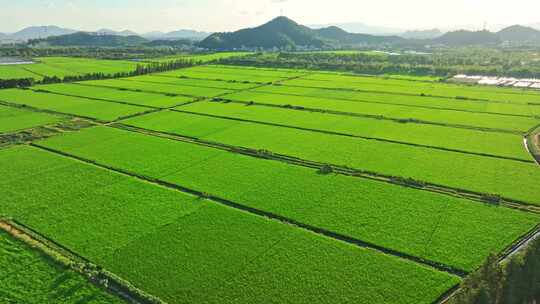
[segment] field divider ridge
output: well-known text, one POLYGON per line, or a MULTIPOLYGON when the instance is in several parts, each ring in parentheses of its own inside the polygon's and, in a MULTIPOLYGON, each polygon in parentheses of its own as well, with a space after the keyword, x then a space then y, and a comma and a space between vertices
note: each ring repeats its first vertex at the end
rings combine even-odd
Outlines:
POLYGON ((208 117, 215 118, 258 124, 293 129, 317 133, 362 139, 409 146, 458 153, 486 157, 509 160, 527 163, 533 163, 534 161, 520 158, 490 154, 486 153, 474 152, 437 146, 418 144, 403 141, 393 140, 376 137, 357 135, 341 132, 317 129, 289 125, 239 118, 190 111, 173 108, 170 111, 208 117))
MULTIPOLYGON (((339 91, 358 92, 369 93, 384 94, 402 96, 406 96, 429 97, 445 99, 450 99, 455 98, 453 99, 459 100, 455 97, 439 95, 426 94, 423 96, 421 94, 411 93, 403 93, 387 91, 375 90, 369 90, 353 88, 337 88, 319 87, 315 87, 303 85, 283 84, 284 86, 291 87, 295 87, 313 89, 318 89, 334 91, 339 91)), ((472 101, 490 103, 497 103, 519 105, 524 105, 520 103, 511 102, 507 101, 499 101, 487 99, 475 98, 471 98, 467 97, 464 101, 472 101)), ((515 94, 514 92, 510 94, 515 94)))
POLYGON ((48 124, 26 129, 0 134, 0 150, 15 145, 29 143, 38 140, 44 139, 58 135, 65 132, 71 132, 90 127, 96 125, 92 122, 84 120, 79 120, 76 118, 71 118, 71 120, 60 121, 55 123, 48 124))
MULTIPOLYGON (((132 79, 120 78, 117 80, 125 81, 143 83, 153 84, 166 85, 182 87, 188 87, 201 88, 214 89, 227 90, 235 92, 235 93, 239 91, 249 89, 253 89, 253 87, 248 88, 244 89, 236 89, 219 87, 207 86, 200 85, 186 84, 177 84, 162 82, 146 80, 132 79)), ((156 76, 158 75, 147 74, 150 76, 156 76)), ((177 79, 182 80, 182 77, 177 79)))
POLYGON ((294 110, 329 114, 373 119, 393 121, 399 123, 409 123, 424 124, 440 126, 451 128, 467 129, 481 131, 485 132, 502 133, 521 135, 523 135, 522 131, 504 129, 474 126, 458 124, 452 124, 408 118, 400 118, 388 117, 383 115, 367 114, 349 112, 307 107, 301 106, 296 106, 288 104, 281 105, 252 101, 244 101, 231 99, 227 99, 226 102, 230 102, 246 104, 256 105, 294 110))
POLYGON ((524 135, 523 140, 525 148, 527 151, 532 157, 536 163, 540 166, 540 125, 537 126, 532 128, 528 133, 524 135))
MULTIPOLYGON (((361 178, 388 183, 394 185, 442 194, 465 199, 475 203, 494 205, 495 204, 484 199, 490 195, 489 194, 431 183, 423 182, 421 186, 416 184, 407 183, 405 178, 383 174, 375 172, 309 160, 276 153, 268 151, 229 145, 222 143, 208 141, 193 137, 168 132, 156 131, 124 124, 111 124, 110 127, 175 141, 180 141, 235 153, 257 158, 282 162, 293 165, 319 170, 326 166, 330 166, 333 173, 352 177, 361 178)), ((517 210, 539 214, 540 212, 540 207, 526 202, 502 197, 496 205, 517 210)))
POLYGON ((203 192, 165 181, 119 168, 81 157, 35 143, 30 143, 31 146, 62 156, 73 159, 105 169, 164 187, 199 197, 210 201, 246 212, 256 216, 278 221, 334 240, 343 242, 363 248, 373 250, 383 254, 389 255, 427 267, 451 274, 462 278, 469 274, 467 271, 454 267, 394 250, 342 234, 308 224, 277 214, 252 207, 203 192))
POLYGON ((39 108, 32 106, 21 104, 14 103, 0 99, 0 105, 8 106, 10 107, 28 110, 35 112, 39 112, 57 115, 61 115, 69 117, 75 117, 102 123, 106 122, 107 121, 97 119, 92 117, 80 115, 77 115, 69 113, 52 110, 39 108))
MULTIPOLYGON (((368 100, 347 98, 339 97, 324 97, 329 99, 341 101, 362 103, 387 105, 408 107, 417 108, 429 109, 434 110, 440 110, 461 112, 477 114, 483 114, 503 116, 517 117, 532 118, 537 119, 540 118, 536 115, 515 114, 497 112, 483 111, 477 111, 473 110, 459 109, 447 107, 437 107, 425 105, 403 104, 392 102, 372 101, 368 100)), ((264 92, 266 94, 284 95, 288 96, 309 97, 315 97, 310 95, 303 95, 290 93, 286 93, 264 92)), ((434 97, 430 95, 412 95, 420 98, 434 97)), ((512 103, 512 105, 523 106, 527 106, 522 104, 516 104, 512 103)), ((456 99, 455 102, 459 103, 460 101, 456 99)), ((382 94, 390 94, 386 93, 380 92, 382 94)), ((448 97, 445 99, 453 99, 448 97)), ((287 86, 285 83, 283 86, 287 86)), ((368 92, 371 93, 376 93, 374 92, 368 92)))
MULTIPOLYGON (((96 84, 94 83, 90 84, 83 82, 74 82, 75 84, 83 86, 95 87, 102 88, 113 89, 121 91, 128 91, 133 92, 144 93, 157 94, 171 97, 180 96, 191 98, 200 98, 200 96, 189 95, 189 94, 168 93, 160 91, 148 90, 134 89, 130 89, 121 87, 109 86, 100 84, 96 84)), ((113 80, 117 80, 119 79, 115 79, 113 80)))
POLYGON ((91 100, 106 102, 119 104, 132 106, 146 108, 157 109, 161 109, 161 107, 157 107, 149 105, 144 105, 123 101, 115 100, 100 98, 84 96, 72 94, 56 92, 51 91, 37 87, 38 88, 30 88, 30 91, 31 90, 38 93, 42 93, 58 95, 62 96, 73 97, 91 100))
POLYGON ((110 293, 123 299, 129 303, 140 304, 167 304, 164 301, 136 287, 128 281, 120 277, 109 271, 94 264, 89 260, 51 239, 45 236, 28 226, 14 219, 6 218, 0 218, 0 229, 6 232, 15 238, 36 250, 45 255, 45 257, 74 271, 83 277, 89 282, 97 287, 105 290, 110 293))

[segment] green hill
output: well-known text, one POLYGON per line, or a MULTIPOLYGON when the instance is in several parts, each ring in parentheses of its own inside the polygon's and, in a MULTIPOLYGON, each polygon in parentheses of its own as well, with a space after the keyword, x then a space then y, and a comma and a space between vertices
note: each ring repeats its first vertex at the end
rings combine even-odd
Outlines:
POLYGON ((345 45, 397 43, 405 39, 393 36, 376 36, 364 34, 355 34, 349 33, 335 26, 315 30, 299 24, 286 17, 278 17, 267 23, 258 27, 239 30, 239 31, 227 33, 215 33, 200 42, 199 46, 209 49, 229 49, 252 48, 261 48, 266 49, 277 48, 282 49, 304 47, 310 48, 339 47, 345 45))
POLYGON ((497 34, 502 41, 521 44, 540 44, 540 31, 533 28, 518 25, 514 25, 506 28, 498 32, 497 34))
POLYGON ((30 40, 29 44, 39 44, 44 43, 51 46, 87 46, 110 47, 127 46, 140 45, 149 41, 141 37, 133 35, 129 36, 125 36, 104 34, 100 34, 84 32, 78 32, 76 33, 58 36, 54 36, 43 39, 30 40))
POLYGON ((457 31, 449 32, 440 37, 432 40, 433 43, 446 45, 449 46, 482 45, 495 45, 500 43, 501 41, 497 34, 487 31, 474 31, 461 30, 457 31))

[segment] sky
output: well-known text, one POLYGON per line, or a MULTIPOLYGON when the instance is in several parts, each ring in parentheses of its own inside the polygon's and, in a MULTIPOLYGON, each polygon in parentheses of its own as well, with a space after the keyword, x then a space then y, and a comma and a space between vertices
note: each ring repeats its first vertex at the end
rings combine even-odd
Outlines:
POLYGON ((246 27, 257 26, 283 13, 285 15, 302 24, 319 24, 353 22, 359 22, 371 25, 406 29, 451 28, 466 26, 481 29, 485 21, 489 26, 540 23, 540 0, 534 0, 361 0, 174 0, 0 0, 0 32, 10 33, 31 25, 53 25, 89 31, 105 28, 116 30, 130 29, 140 33, 152 31, 169 31, 181 29, 193 29, 205 31, 231 31, 246 27))

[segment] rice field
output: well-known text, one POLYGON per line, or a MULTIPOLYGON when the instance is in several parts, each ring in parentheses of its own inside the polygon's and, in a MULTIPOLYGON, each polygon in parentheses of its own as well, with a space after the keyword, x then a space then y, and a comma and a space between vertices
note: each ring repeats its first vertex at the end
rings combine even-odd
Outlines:
POLYGON ((113 60, 107 60, 67 57, 39 57, 34 59, 35 63, 30 64, 10 65, 0 66, 0 79, 32 78, 36 80, 40 80, 46 76, 51 77, 55 76, 61 78, 68 76, 74 76, 95 73, 113 74, 121 72, 127 72, 134 71, 138 63, 129 61, 113 60))
POLYGON ((9 163, 9 169, 29 172, 25 179, 13 175, 7 184, 2 184, 2 190, 17 193, 20 188, 31 186, 33 193, 10 196, 0 210, 17 216, 23 223, 125 278, 170 303, 189 301, 212 303, 235 303, 240 296, 257 303, 265 303, 278 296, 285 301, 292 299, 299 303, 325 303, 331 300, 390 303, 429 303, 445 290, 458 282, 457 278, 404 260, 321 237, 280 223, 153 185, 33 148, 22 147, 0 151, 0 160, 9 163), (318 286, 318 293, 307 296, 314 285, 318 286), (413 281, 404 278, 403 272, 418 279, 413 281))
POLYGON ((49 303, 91 303, 100 304, 121 303, 125 302, 93 285, 76 272, 56 262, 42 253, 0 229, 0 265, 2 272, 0 279, 1 292, 0 297, 3 303, 26 303, 30 304, 49 303))
POLYGON ((57 123, 65 119, 60 116, 40 112, 28 111, 23 109, 4 106, 0 106, 0 121, 2 122, 0 125, 0 134, 5 133, 13 132, 36 127, 46 125, 57 123))
MULTIPOLYGON (((168 303, 434 303, 478 268, 490 253, 504 257, 510 248, 540 226, 540 168, 524 146, 524 137, 540 126, 540 94, 531 91, 457 85, 402 75, 374 77, 328 72, 208 64, 142 76, 33 86, 27 89, 0 89, 0 132, 7 144, 0 149, 0 162, 2 170, 0 216, 12 219, 154 297, 168 303), (13 132, 53 124, 72 118, 90 122, 81 129, 61 130, 45 139, 9 143, 13 132)), ((115 303, 120 300, 88 284, 80 275, 58 267, 0 231, 0 262, 12 275, 0 278, 0 286, 8 286, 8 301, 31 303, 55 302, 66 303, 115 303)), ((0 67, 0 78, 27 75, 34 77, 79 75, 96 71, 111 73, 132 69, 138 63, 77 58, 45 57, 30 65, 0 67)), ((161 62, 187 58, 208 62, 245 53, 218 53, 154 59, 161 62)))

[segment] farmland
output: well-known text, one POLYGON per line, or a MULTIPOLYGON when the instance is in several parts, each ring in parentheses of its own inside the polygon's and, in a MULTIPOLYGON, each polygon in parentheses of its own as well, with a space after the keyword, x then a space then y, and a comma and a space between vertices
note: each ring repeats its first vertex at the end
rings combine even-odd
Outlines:
POLYGON ((126 123, 138 127, 203 139, 207 141, 218 142, 229 145, 269 151, 326 164, 333 164, 395 176, 404 176, 441 185, 485 193, 494 193, 502 196, 535 204, 540 204, 538 193, 540 186, 535 181, 540 174, 536 164, 510 160, 498 159, 480 156, 372 140, 320 133, 275 126, 175 112, 161 112, 127 120, 126 123), (463 175, 464 170, 474 171, 475 175, 463 175), (406 163, 401 162, 403 158, 410 161, 406 163), (271 136, 278 133, 280 136, 271 136))
POLYGON ((390 79, 382 83, 377 78, 369 77, 364 77, 321 74, 291 81, 287 84, 292 86, 328 88, 337 89, 357 89, 365 91, 390 92, 392 93, 422 95, 421 94, 454 98, 460 96, 469 99, 473 99, 523 104, 540 102, 540 96, 539 92, 516 89, 476 87, 463 86, 452 84, 435 84, 423 82, 415 82, 411 85, 411 81, 390 79))
MULTIPOLYGON (((489 240, 485 243, 477 242, 480 247, 469 252, 466 258, 462 250, 456 250, 453 256, 449 255, 450 248, 432 248, 426 251, 426 242, 439 218, 430 216, 434 210, 445 209, 447 220, 451 221, 452 207, 463 209, 463 213, 455 213, 460 224, 441 227, 434 239, 430 240, 432 246, 448 246, 457 247, 456 241, 450 242, 443 240, 454 234, 446 230, 459 228, 463 235, 468 228, 473 236, 477 234, 473 225, 481 219, 484 224, 488 223, 491 211, 497 225, 486 225, 501 230, 493 233, 503 240, 502 231, 508 232, 511 239, 531 228, 539 218, 524 215, 522 220, 509 220, 518 214, 507 213, 510 226, 503 228, 504 211, 451 199, 427 193, 420 193, 395 186, 389 186, 342 176, 319 176, 315 170, 293 167, 270 161, 264 161, 195 145, 146 136, 109 128, 95 128, 44 141, 40 145, 106 165, 162 180, 245 204, 257 208, 296 219, 312 225, 330 229, 402 251, 443 262, 468 270, 475 267, 483 254, 477 255, 484 250, 490 251, 502 245, 489 240), (425 213, 426 223, 413 227, 401 218, 404 212, 412 212, 420 222, 420 214, 425 213), (384 217, 389 226, 383 228, 377 215, 384 217), (395 205, 391 201, 392 196, 404 199, 395 205), (340 201, 340 208, 333 208, 331 201, 340 201), (406 200, 407 195, 411 198, 406 208, 400 207, 406 200), (360 195, 364 198, 358 202, 350 199, 360 195), (466 213, 479 218, 464 219, 466 213), (218 165, 222 170, 210 174, 218 165), (265 182, 279 176, 272 184, 265 182), (155 155, 152 162, 147 161, 150 155, 155 155), (464 211, 468 208, 479 209, 476 211, 464 211), (439 233, 443 239, 435 240, 439 233), (400 228, 401 223, 409 228, 400 228), (304 189, 300 193, 294 189, 304 189), (328 217, 319 217, 326 213, 328 217), (411 229, 417 230, 412 234, 411 229), (392 214, 396 217, 393 221, 392 214)), ((461 246, 470 247, 470 243, 466 242, 461 246)))
MULTIPOLYGON (((524 137, 533 138, 540 124, 540 94, 525 90, 463 86, 409 76, 375 77, 316 71, 207 64, 133 77, 37 85, 24 89, 0 89, 0 134, 71 120, 88 122, 84 127, 62 129, 48 137, 9 144, 0 150, 3 177, 0 190, 6 197, 0 207, 0 213, 84 260, 106 270, 146 294, 169 303, 435 303, 477 269, 491 253, 502 259, 540 227, 540 168, 524 144, 524 137)), ((63 59, 50 57, 36 64, 74 72, 92 70, 93 60, 74 59, 70 67, 62 67, 63 59)), ((116 60, 111 63, 102 62, 101 72, 130 67, 116 60)), ((226 58, 240 53, 218 53, 201 56, 200 60, 226 58)), ((190 57, 180 55, 158 59, 163 62, 190 57)))
POLYGON ((46 76, 51 77, 55 76, 61 78, 68 76, 73 76, 100 72, 106 74, 112 74, 120 72, 129 72, 135 70, 137 64, 136 62, 112 60, 102 60, 82 58, 54 57, 40 57, 35 59, 35 63, 31 64, 15 65, 0 66, 0 79, 31 78, 39 80, 46 76))
POLYGON ((14 89, 0 90, 0 101, 52 111, 60 113, 92 118, 105 121, 114 120, 123 117, 143 112, 148 110, 148 108, 139 107, 85 98, 57 95, 48 93, 38 92, 30 90, 14 89))
POLYGON ((0 284, 2 288, 0 295, 3 303, 84 303, 125 303, 92 285, 75 272, 51 260, 39 252, 0 229, 0 267, 2 271, 0 278, 0 284))
POLYGON ((430 303, 441 292, 456 283, 456 278, 403 260, 320 237, 286 225, 153 185, 33 148, 15 148, 0 151, 2 162, 7 163, 11 171, 28 172, 26 176, 11 175, 8 183, 2 185, 2 189, 17 194, 19 188, 31 186, 32 192, 10 196, 0 211, 12 214, 26 224, 88 258, 127 278, 132 282, 169 301, 191 300, 218 303, 234 302, 240 294, 254 301, 263 303, 276 296, 286 299, 297 297, 295 302, 327 302, 326 299, 356 299, 362 303, 378 302, 385 303, 430 303), (304 294, 316 283, 320 292, 308 298, 300 297, 294 290, 304 294), (401 273, 407 273, 418 280, 405 280, 401 273), (360 286, 371 286, 358 294, 354 291, 360 286), (335 269, 343 269, 334 275, 326 276, 335 269), (93 214, 108 214, 88 220, 93 214), (394 296, 380 297, 382 291, 394 296), (138 256, 146 251, 144 260, 138 256), (342 280, 355 283, 345 285, 342 280), (66 188, 66 182, 70 182, 70 189, 66 188), (228 264, 221 263, 226 257, 228 264), (68 181, 67 175, 75 178, 68 181), (417 289, 426 290, 418 294, 417 289), (264 271, 271 268, 275 271, 264 271))
POLYGON ((379 119, 355 117, 324 113, 304 111, 295 111, 280 107, 269 107, 239 103, 200 102, 187 105, 177 109, 183 111, 265 123, 353 135, 361 137, 385 139, 385 140, 401 142, 478 153, 492 154, 500 156, 517 158, 523 160, 530 160, 530 156, 520 143, 521 136, 516 134, 490 132, 433 125, 411 124, 379 119))
POLYGON ((192 101, 193 98, 182 96, 168 96, 168 94, 136 92, 112 88, 86 85, 82 85, 74 83, 68 84, 55 84, 39 86, 37 90, 41 91, 45 91, 62 95, 66 95, 94 99, 99 99, 107 101, 117 102, 152 107, 170 107, 192 101))
MULTIPOLYGON (((313 92, 302 96, 290 95, 289 92, 303 92, 299 89, 283 86, 259 87, 252 91, 229 95, 228 98, 233 100, 261 102, 267 104, 282 106, 290 105, 325 111, 333 111, 345 114, 360 115, 405 121, 410 120, 416 120, 432 124, 447 125, 474 128, 485 128, 501 130, 518 133, 523 133, 540 122, 539 118, 494 114, 488 113, 459 111, 448 109, 437 109, 394 104, 365 102, 354 100, 338 100, 340 92, 324 90, 323 95, 312 96, 313 92)), ((534 106, 527 106, 533 109, 534 106)), ((305 89, 311 91, 313 89, 305 89)))
POLYGON ((208 62, 226 58, 239 57, 245 56, 251 54, 250 52, 217 52, 219 53, 199 54, 182 54, 178 55, 144 59, 143 62, 165 62, 179 60, 190 60, 198 62, 208 62))
POLYGON ((34 112, 16 108, 4 106, 0 106, 0 120, 3 124, 0 124, 0 134, 10 132, 27 129, 43 125, 56 123, 61 121, 63 117, 38 112, 34 112))

